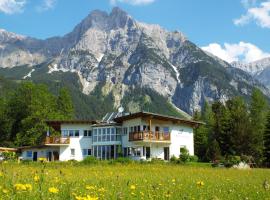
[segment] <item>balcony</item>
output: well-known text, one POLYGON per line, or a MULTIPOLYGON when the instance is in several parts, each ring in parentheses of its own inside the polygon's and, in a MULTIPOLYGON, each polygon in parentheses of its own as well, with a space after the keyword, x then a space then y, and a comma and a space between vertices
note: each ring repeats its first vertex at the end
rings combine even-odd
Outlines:
POLYGON ((170 142, 170 133, 159 132, 147 131, 139 131, 141 132, 137 132, 129 133, 129 141, 133 142, 134 141, 154 142, 170 142))
POLYGON ((70 138, 68 137, 49 137, 47 136, 45 141, 45 145, 69 145, 70 141, 70 138))

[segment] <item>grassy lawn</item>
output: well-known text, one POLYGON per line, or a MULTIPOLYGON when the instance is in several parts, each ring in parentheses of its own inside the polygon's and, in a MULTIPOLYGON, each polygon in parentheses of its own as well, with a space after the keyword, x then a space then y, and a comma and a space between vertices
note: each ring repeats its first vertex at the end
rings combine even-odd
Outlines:
POLYGON ((257 169, 245 170, 212 168, 207 165, 195 165, 153 164, 142 164, 138 163, 128 164, 115 164, 101 163, 93 165, 85 165, 67 162, 68 163, 31 163, 27 164, 9 163, 4 163, 0 164, 0 200, 13 199, 50 199, 54 200, 61 199, 76 199, 81 200, 85 199, 89 200, 100 199, 189 199, 254 199, 270 199, 270 190, 265 189, 264 182, 266 180, 270 181, 270 170, 266 169, 257 169))

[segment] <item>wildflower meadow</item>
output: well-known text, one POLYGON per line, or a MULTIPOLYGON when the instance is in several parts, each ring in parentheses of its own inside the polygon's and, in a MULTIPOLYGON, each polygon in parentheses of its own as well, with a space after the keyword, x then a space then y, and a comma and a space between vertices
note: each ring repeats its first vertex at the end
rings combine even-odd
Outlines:
POLYGON ((167 163, 127 163, 127 164, 103 162, 88 165, 75 162, 49 163, 22 163, 6 162, 0 164, 0 200, 23 200, 27 199, 36 200, 50 199, 54 200, 63 199, 79 200, 144 199, 231 199, 270 199, 269 180, 270 182, 270 170, 266 169, 250 169, 246 170, 219 168, 213 168, 209 165, 195 164, 180 165, 167 163))

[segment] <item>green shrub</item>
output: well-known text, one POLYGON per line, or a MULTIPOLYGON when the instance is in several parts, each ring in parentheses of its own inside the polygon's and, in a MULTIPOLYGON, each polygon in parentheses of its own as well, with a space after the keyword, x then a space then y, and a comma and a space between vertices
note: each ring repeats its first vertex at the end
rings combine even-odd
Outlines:
POLYGON ((177 162, 178 159, 174 154, 170 159, 171 162, 177 162))
POLYGON ((241 161, 241 157, 239 156, 233 156, 231 155, 227 157, 224 162, 225 167, 232 167, 234 165, 238 165, 241 161))
POLYGON ((180 149, 180 157, 179 155, 180 161, 182 161, 184 163, 185 163, 190 161, 190 157, 188 149, 185 147, 181 148, 180 149))
POLYGON ((83 164, 96 164, 100 161, 95 157, 91 156, 88 156, 84 158, 81 162, 83 164))
POLYGON ((192 156, 190 156, 189 159, 190 162, 198 162, 198 156, 194 155, 192 156))
POLYGON ((16 153, 14 152, 2 152, 2 157, 3 155, 4 160, 16 160, 18 157, 16 153))
POLYGON ((134 162, 131 158, 125 157, 118 157, 118 158, 114 160, 114 162, 119 163, 125 164, 134 162))
POLYGON ((152 163, 159 164, 157 163, 163 164, 164 162, 164 160, 157 158, 152 158, 150 163, 152 163))

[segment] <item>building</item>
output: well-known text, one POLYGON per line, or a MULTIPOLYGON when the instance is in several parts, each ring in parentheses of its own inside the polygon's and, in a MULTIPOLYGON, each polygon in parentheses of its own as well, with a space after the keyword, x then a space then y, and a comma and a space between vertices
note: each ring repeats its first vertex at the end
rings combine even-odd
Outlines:
POLYGON ((22 158, 28 160, 32 160, 36 161, 40 158, 45 158, 49 161, 83 160, 86 156, 93 156, 102 159, 114 159, 120 156, 129 157, 135 160, 145 160, 153 158, 168 160, 173 156, 179 157, 180 153, 180 148, 186 147, 191 155, 194 155, 193 128, 201 124, 200 122, 163 115, 147 112, 140 112, 131 114, 109 113, 100 121, 71 120, 57 121, 47 121, 48 125, 56 131, 61 132, 61 136, 52 136, 48 133, 44 144, 40 146, 19 148, 22 153, 22 158))

